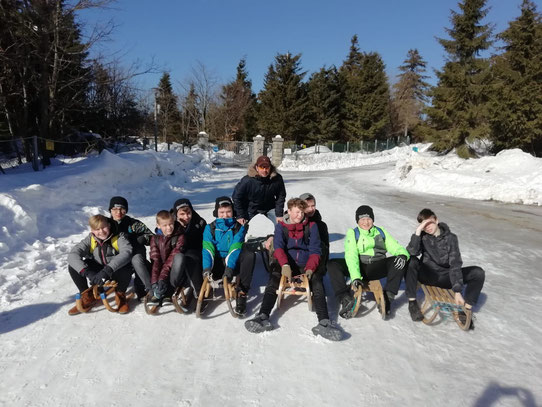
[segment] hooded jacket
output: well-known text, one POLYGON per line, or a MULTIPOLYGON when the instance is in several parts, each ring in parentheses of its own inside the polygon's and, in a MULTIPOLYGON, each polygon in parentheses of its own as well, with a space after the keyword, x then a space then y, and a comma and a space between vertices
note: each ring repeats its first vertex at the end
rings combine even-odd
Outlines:
POLYGON ((102 241, 94 236, 91 232, 89 235, 74 247, 70 252, 68 256, 68 264, 74 269, 80 273, 88 267, 88 260, 93 260, 101 265, 110 267, 116 271, 129 263, 132 255, 132 246, 127 238, 122 233, 118 235, 112 234, 102 241), (112 241, 116 236, 118 250, 113 246, 112 241))
POLYGON ((283 221, 279 221, 275 227, 275 232, 273 241, 274 249, 273 255, 279 263, 281 267, 286 264, 294 265, 294 263, 305 270, 311 270, 316 271, 320 261, 321 251, 321 243, 317 225, 305 217, 303 221, 297 224, 291 223, 288 213, 286 214, 283 221), (308 227, 308 241, 306 241, 305 232, 305 227, 308 227), (288 238, 286 239, 284 232, 284 226, 288 231, 288 238))
POLYGON ((151 284, 155 284, 158 280, 167 280, 169 276, 175 255, 184 251, 185 236, 184 236, 182 226, 177 222, 175 222, 174 230, 170 236, 164 236, 160 230, 156 228, 156 235, 152 236, 150 244, 150 258, 152 262, 151 280, 151 284))
POLYGON ((235 187, 232 196, 237 217, 249 220, 259 213, 266 213, 274 209, 277 217, 283 216, 283 211, 286 195, 285 185, 282 176, 277 172, 275 167, 271 166, 270 176, 266 177, 259 176, 255 166, 251 165, 248 169, 247 175, 242 178, 235 187))
POLYGON ((421 254, 421 260, 423 265, 428 268, 439 273, 449 275, 453 292, 461 292, 463 289, 463 276, 461 270, 463 264, 459 248, 457 236, 451 232, 449 227, 444 223, 439 223, 438 226, 441 232, 439 236, 435 236, 422 232, 420 236, 413 234, 409 243, 407 249, 412 256, 417 256, 421 254))
POLYGON ((348 229, 345 240, 345 260, 347 264, 351 280, 358 279, 362 279, 360 267, 361 264, 369 264, 386 258, 386 253, 390 253, 393 256, 405 255, 408 260, 410 257, 408 251, 402 246, 383 228, 378 228, 374 226, 369 230, 365 230, 356 225, 359 232, 359 239, 356 241, 355 233, 354 229, 348 229), (378 229, 382 230, 385 236, 384 238, 378 229))
POLYGON ((221 258, 225 260, 225 264, 227 268, 235 269, 237 265, 238 260, 244 240, 246 232, 246 228, 238 223, 235 218, 218 218, 205 228, 203 238, 202 263, 204 269, 212 270, 214 265, 214 260, 217 255, 221 258), (211 230, 211 225, 215 225, 214 238, 211 230))

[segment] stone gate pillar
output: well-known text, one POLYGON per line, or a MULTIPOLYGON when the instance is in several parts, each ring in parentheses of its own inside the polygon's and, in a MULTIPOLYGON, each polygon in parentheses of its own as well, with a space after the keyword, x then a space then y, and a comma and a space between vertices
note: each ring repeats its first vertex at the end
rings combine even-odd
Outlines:
POLYGON ((283 159, 284 151, 283 147, 284 143, 284 140, 279 134, 272 139, 272 156, 271 161, 274 166, 277 167, 281 165, 283 159))
POLYGON ((264 155, 264 145, 265 139, 262 135, 258 135, 253 138, 253 139, 252 162, 255 163, 258 157, 262 155, 264 155))

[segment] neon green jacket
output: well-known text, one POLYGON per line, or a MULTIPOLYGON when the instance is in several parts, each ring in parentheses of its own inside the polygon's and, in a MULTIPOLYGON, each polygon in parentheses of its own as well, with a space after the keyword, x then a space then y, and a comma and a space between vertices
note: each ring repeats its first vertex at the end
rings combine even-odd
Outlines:
POLYGON ((359 235, 359 240, 356 242, 354 229, 348 229, 344 245, 345 249, 345 258, 350 276, 351 280, 358 279, 362 279, 360 268, 360 262, 366 264, 372 263, 379 260, 385 259, 387 251, 393 256, 404 255, 408 260, 410 257, 408 251, 402 246, 383 228, 378 228, 374 226, 368 231, 361 229, 358 225, 359 235), (383 237, 378 229, 384 233, 385 239, 383 237))

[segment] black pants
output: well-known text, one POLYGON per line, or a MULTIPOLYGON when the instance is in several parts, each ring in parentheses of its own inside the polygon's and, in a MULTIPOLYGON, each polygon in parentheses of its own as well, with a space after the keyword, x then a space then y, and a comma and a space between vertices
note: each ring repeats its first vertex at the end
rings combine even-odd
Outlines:
MULTIPOLYGON (((325 267, 318 269, 313 275, 310 281, 310 285, 313 296, 313 302, 318 320, 329 319, 326 300, 325 296, 325 292, 322 279, 325 267)), ((280 285, 281 273, 280 265, 276 264, 270 270, 270 278, 265 289, 261 308, 259 312, 269 316, 274 306, 277 299, 277 291, 280 285)), ((296 265, 295 269, 299 272, 295 273, 293 265, 292 267, 294 275, 302 272, 300 267, 296 265)))
MULTIPOLYGON (((449 289, 453 287, 448 273, 442 273, 434 270, 426 266, 416 257, 412 257, 410 261, 407 273, 405 277, 406 287, 406 295, 410 298, 416 298, 417 284, 418 282, 429 285, 449 289)), ((462 268, 463 281, 466 286, 464 299, 467 304, 472 305, 476 304, 485 280, 485 272, 481 267, 472 266, 462 268)))
MULTIPOLYGON (((239 275, 239 289, 246 294, 249 291, 252 279, 255 260, 255 253, 249 250, 242 249, 237 262, 236 266, 234 270, 234 275, 239 275)), ((222 279, 225 268, 225 259, 220 257, 217 252, 215 256, 212 272, 212 278, 215 280, 222 279)))
MULTIPOLYGON (((111 279, 117 282, 117 291, 121 292, 125 292, 127 289, 131 280, 132 272, 131 263, 114 272, 111 279)), ((89 288, 87 278, 83 276, 77 271, 70 266, 68 267, 71 278, 79 290, 79 292, 82 292, 89 288)), ((93 271, 100 271, 104 266, 94 261, 88 261, 88 265, 87 269, 93 271)))
POLYGON ((200 292, 203 280, 202 273, 202 260, 201 253, 195 250, 188 250, 187 252, 175 254, 170 273, 170 283, 173 288, 192 286, 196 294, 200 292))
MULTIPOLYGON (((404 273, 405 268, 397 270, 394 266, 395 257, 390 257, 368 264, 360 263, 360 272, 363 279, 367 281, 376 280, 386 277, 387 279, 384 290, 397 295, 404 273)), ((345 259, 331 259, 328 263, 328 270, 331 283, 337 300, 340 301, 343 296, 349 292, 350 288, 346 283, 346 279, 350 277, 347 265, 345 259)))

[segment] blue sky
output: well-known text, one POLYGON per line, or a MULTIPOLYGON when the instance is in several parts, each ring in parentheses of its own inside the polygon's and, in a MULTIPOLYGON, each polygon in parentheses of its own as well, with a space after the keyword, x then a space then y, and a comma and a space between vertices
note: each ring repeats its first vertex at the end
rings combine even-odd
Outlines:
MULTIPOLYGON (((152 0, 118 0, 112 9, 80 13, 80 20, 91 24, 113 19, 117 26, 109 41, 100 45, 96 50, 108 55, 120 55, 125 66, 136 60, 149 61, 154 57, 160 68, 170 72, 174 85, 187 79, 199 60, 222 84, 235 77, 236 67, 242 57, 246 57, 248 71, 255 93, 262 89, 265 74, 278 53, 302 54, 301 64, 308 76, 323 66, 340 66, 348 54, 351 37, 357 33, 361 51, 378 51, 383 58, 390 81, 394 82, 400 66, 410 48, 416 48, 427 62, 430 83, 435 83, 433 69, 440 69, 444 63, 445 53, 435 37, 447 37, 445 27, 450 28, 450 9, 458 11, 457 0, 339 0, 333 1, 311 0, 152 0)), ((519 16, 521 0, 488 0, 489 13, 484 21, 495 25, 495 33, 506 28, 508 22, 519 16)), ((138 86, 144 90, 156 86, 161 74, 147 74, 138 80, 138 86)), ((538 10, 541 11, 541 0, 535 0, 538 10)))

